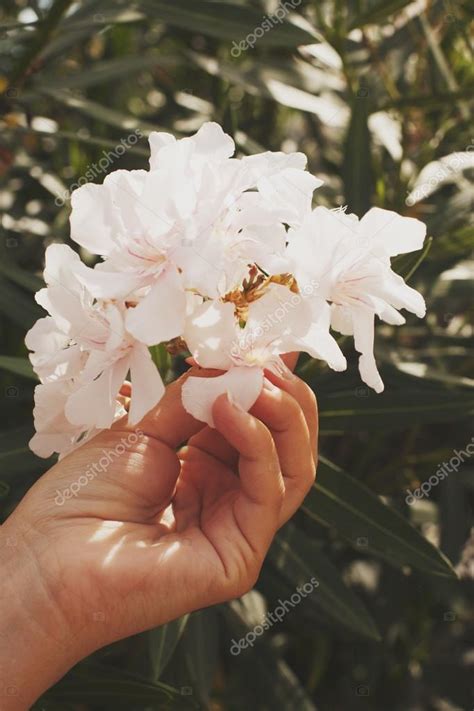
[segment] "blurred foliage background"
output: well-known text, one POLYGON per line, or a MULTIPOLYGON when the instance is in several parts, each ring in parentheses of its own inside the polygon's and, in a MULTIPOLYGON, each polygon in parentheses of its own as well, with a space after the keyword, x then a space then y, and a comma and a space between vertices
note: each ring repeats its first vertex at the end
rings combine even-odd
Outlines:
MULTIPOLYGON (((472 443, 473 381, 469 378, 473 352, 471 336, 474 142, 471 119, 473 102, 472 1, 294 0, 281 5, 269 0, 140 0, 116 1, 3 0, 0 12, 0 391, 2 431, 0 438, 0 509, 3 520, 48 464, 28 453, 34 381, 22 339, 40 313, 32 294, 40 287, 44 248, 50 241, 68 241, 69 190, 87 179, 100 182, 110 170, 147 167, 147 133, 160 128, 184 136, 212 118, 235 137, 240 154, 264 150, 305 151, 311 171, 326 180, 315 200, 331 207, 343 205, 360 215, 373 204, 425 220, 430 238, 423 253, 395 260, 395 268, 425 294, 429 314, 423 322, 410 318, 403 328, 377 326, 377 353, 387 390, 378 396, 360 383, 354 351, 343 345, 351 365, 347 373, 334 375, 312 360, 301 360, 300 372, 318 394, 321 413, 321 461, 316 485, 294 520, 279 533, 256 588, 243 599, 209 609, 100 651, 77 667, 37 703, 37 710, 86 711, 174 709, 251 709, 437 711, 473 709, 474 539, 471 535, 474 467, 465 446, 472 443), (314 575, 320 586, 238 656, 231 653, 231 645, 314 575), (439 466, 455 457, 460 460, 443 481, 432 483, 439 466), (432 477, 429 494, 408 504, 408 494, 432 477)), ((169 376, 184 369, 181 360, 174 360, 169 376)))

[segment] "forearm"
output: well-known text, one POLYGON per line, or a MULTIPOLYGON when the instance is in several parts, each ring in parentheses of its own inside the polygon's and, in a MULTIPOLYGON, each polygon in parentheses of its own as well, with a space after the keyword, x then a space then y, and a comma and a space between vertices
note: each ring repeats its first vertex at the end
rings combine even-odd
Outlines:
POLYGON ((4 711, 24 711, 30 708, 36 699, 71 667, 79 658, 75 640, 71 638, 71 630, 54 598, 54 593, 49 587, 36 561, 29 550, 21 530, 13 521, 7 521, 0 529, 0 563, 1 571, 0 598, 0 708, 4 711))

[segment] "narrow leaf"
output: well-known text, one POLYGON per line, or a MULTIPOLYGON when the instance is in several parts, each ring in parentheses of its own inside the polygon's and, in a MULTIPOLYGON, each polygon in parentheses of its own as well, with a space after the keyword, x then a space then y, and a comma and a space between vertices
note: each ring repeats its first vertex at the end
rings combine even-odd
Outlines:
POLYGON ((352 101, 351 116, 344 147, 343 177, 346 201, 350 212, 354 212, 360 217, 370 208, 373 190, 373 178, 371 160, 371 135, 368 124, 369 104, 368 88, 360 87, 352 101))
POLYGON ((320 523, 334 528, 356 548, 379 556, 396 566, 411 566, 426 573, 441 576, 455 576, 452 566, 442 553, 431 544, 404 518, 394 510, 385 504, 367 488, 326 459, 320 458, 316 482, 305 501, 303 509, 306 514, 320 523))
POLYGON ((153 630, 148 633, 149 641, 149 646, 153 675, 153 680, 158 680, 163 670, 172 656, 189 619, 189 614, 153 630))
POLYGON ((268 46, 296 48, 298 45, 314 43, 315 39, 313 35, 297 26, 292 24, 284 17, 280 20, 274 19, 250 7, 225 3, 210 2, 203 0, 174 0, 172 4, 161 0, 154 0, 143 3, 147 10, 147 15, 158 18, 166 23, 179 28, 223 39, 233 40, 236 46, 250 35, 254 37, 255 41, 268 46), (255 33, 256 28, 262 28, 258 38, 255 33))
POLYGON ((304 599, 316 606, 338 623, 363 636, 376 640, 381 639, 374 622, 359 598, 344 584, 338 571, 314 543, 294 526, 288 525, 277 536, 271 551, 271 558, 273 563, 284 577, 288 579, 295 589, 306 584, 314 585, 314 590, 304 599))
POLYGON ((28 330, 33 324, 42 314, 41 310, 34 301, 32 296, 28 296, 20 289, 3 278, 0 278, 0 311, 10 320, 28 330))
POLYGON ((4 370, 36 381, 37 378, 28 359, 19 357, 7 356, 0 356, 0 370, 4 370))
POLYGON ((431 248, 433 241, 433 237, 428 237, 425 241, 423 248, 418 252, 414 254, 410 254, 400 255, 392 260, 392 268, 407 281, 408 281, 425 259, 431 248))
POLYGON ((399 11, 412 2, 412 0, 382 0, 373 5, 370 9, 354 18, 351 24, 351 29, 362 27, 368 24, 378 24, 388 20, 391 15, 399 11))

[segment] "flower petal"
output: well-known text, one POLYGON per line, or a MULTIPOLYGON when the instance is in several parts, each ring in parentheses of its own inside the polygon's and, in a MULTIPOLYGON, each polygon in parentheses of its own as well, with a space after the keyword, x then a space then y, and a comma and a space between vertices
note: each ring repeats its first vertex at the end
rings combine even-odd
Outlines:
POLYGON ((280 219, 291 224, 299 224, 310 211, 313 191, 322 184, 322 181, 316 178, 307 172, 292 168, 287 168, 279 173, 268 177, 262 177, 257 184, 258 190, 267 201, 273 205, 278 207, 277 211, 280 219))
POLYGON ((306 352, 313 357, 325 361, 334 371, 344 371, 347 367, 347 363, 345 358, 336 341, 326 328, 314 322, 305 336, 298 339, 299 349, 306 352))
POLYGON ((305 154, 300 152, 288 153, 267 151, 259 154, 244 157, 242 161, 249 169, 256 184, 261 177, 267 177, 288 168, 304 170, 307 164, 307 158, 305 154))
POLYGON ((137 344, 132 351, 130 359, 130 370, 132 386, 132 394, 129 413, 129 424, 134 425, 142 420, 145 415, 157 404, 165 392, 165 388, 158 369, 154 363, 148 350, 143 344, 137 344))
POLYGON ((354 332, 354 342, 356 350, 361 354, 359 361, 359 369, 362 380, 380 394, 384 389, 384 385, 378 371, 373 351, 374 345, 374 314, 363 309, 353 309, 352 313, 354 332))
POLYGON ((312 312, 312 320, 307 332, 297 339, 298 349, 306 352, 313 357, 326 361, 333 370, 342 371, 346 369, 347 363, 345 358, 336 341, 329 331, 331 312, 330 306, 322 299, 316 296, 307 300, 312 312))
POLYGON ((330 323, 332 329, 344 335, 353 335, 353 326, 352 322, 351 311, 348 307, 331 304, 331 319, 330 323))
POLYGON ((117 404, 117 395, 129 369, 129 357, 124 357, 103 371, 99 377, 87 383, 81 387, 68 398, 65 408, 65 413, 68 420, 73 424, 84 426, 84 428, 95 427, 102 429, 109 428, 114 421, 117 404))
POLYGON ((235 151, 235 145, 233 139, 223 131, 220 125, 214 122, 206 122, 201 127, 193 139, 196 147, 196 154, 203 156, 207 160, 213 160, 222 161, 232 156, 235 151))
POLYGON ((230 393, 234 401, 247 411, 252 407, 262 390, 264 377, 263 369, 256 367, 233 367, 223 375, 212 378, 188 377, 182 389, 182 397, 183 405, 187 412, 200 421, 206 422, 209 426, 214 427, 214 422, 212 414, 212 408, 215 401, 221 394, 230 393))
POLYGON ((176 139, 173 135, 166 132, 151 132, 148 138, 150 149, 150 157, 149 161, 150 165, 150 170, 154 170, 160 168, 159 153, 163 147, 176 143, 176 139))
POLYGON ((115 246, 113 238, 117 223, 109 191, 105 185, 87 184, 73 191, 71 198, 72 211, 70 217, 71 239, 94 254, 107 255, 115 246))
POLYGON ((404 308, 422 318, 426 315, 426 306, 423 296, 417 291, 406 284, 402 277, 391 270, 389 270, 380 281, 374 289, 374 295, 376 299, 380 299, 388 303, 396 309, 400 309, 404 308))
POLYGON ((66 346, 68 342, 68 337, 59 330, 53 318, 49 316, 38 319, 25 336, 25 344, 30 351, 38 351, 45 355, 50 355, 55 353, 66 346))
POLYGON ((46 458, 55 453, 64 453, 70 450, 74 443, 84 432, 85 428, 71 424, 66 418, 64 412, 65 403, 71 392, 71 382, 57 381, 38 385, 35 389, 35 406, 33 411, 36 433, 29 443, 30 449, 38 456, 46 458))
POLYGON ((168 268, 162 272, 149 292, 135 308, 127 310, 126 325, 130 333, 141 342, 151 346, 181 335, 183 331, 186 306, 186 299, 181 278, 176 269, 168 268))
POLYGON ((238 348, 237 330, 235 324, 234 305, 228 302, 224 303, 217 301, 208 301, 197 307, 185 324, 183 336, 193 357, 200 366, 207 368, 228 369, 232 364, 231 354, 234 348, 238 348))
POLYGON ((382 247, 386 254, 393 256, 422 249, 426 233, 426 225, 415 218, 404 217, 392 211, 374 207, 366 213, 359 223, 359 235, 373 245, 382 247))
POLYGON ((117 299, 124 298, 143 285, 144 280, 142 276, 132 273, 112 271, 106 271, 108 262, 100 263, 93 268, 88 267, 81 262, 77 270, 77 278, 95 298, 106 299, 117 299))
POLYGON ((92 297, 84 293, 83 289, 77 278, 77 272, 83 266, 77 254, 69 246, 58 244, 52 244, 46 249, 44 277, 48 287, 37 292, 35 299, 54 319, 59 329, 69 335, 82 330, 87 324, 86 306, 92 303, 92 297))

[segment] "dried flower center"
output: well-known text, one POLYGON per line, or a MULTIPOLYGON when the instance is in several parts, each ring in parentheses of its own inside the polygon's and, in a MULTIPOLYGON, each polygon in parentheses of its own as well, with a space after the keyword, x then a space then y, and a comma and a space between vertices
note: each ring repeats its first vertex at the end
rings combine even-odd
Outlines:
POLYGON ((260 270, 255 264, 250 268, 249 277, 244 280, 241 287, 227 293, 223 298, 223 302, 229 302, 234 304, 236 318, 244 325, 247 322, 249 305, 262 297, 266 292, 271 284, 276 284, 287 287, 294 293, 299 293, 298 285, 294 276, 288 273, 274 275, 269 277, 260 270))

